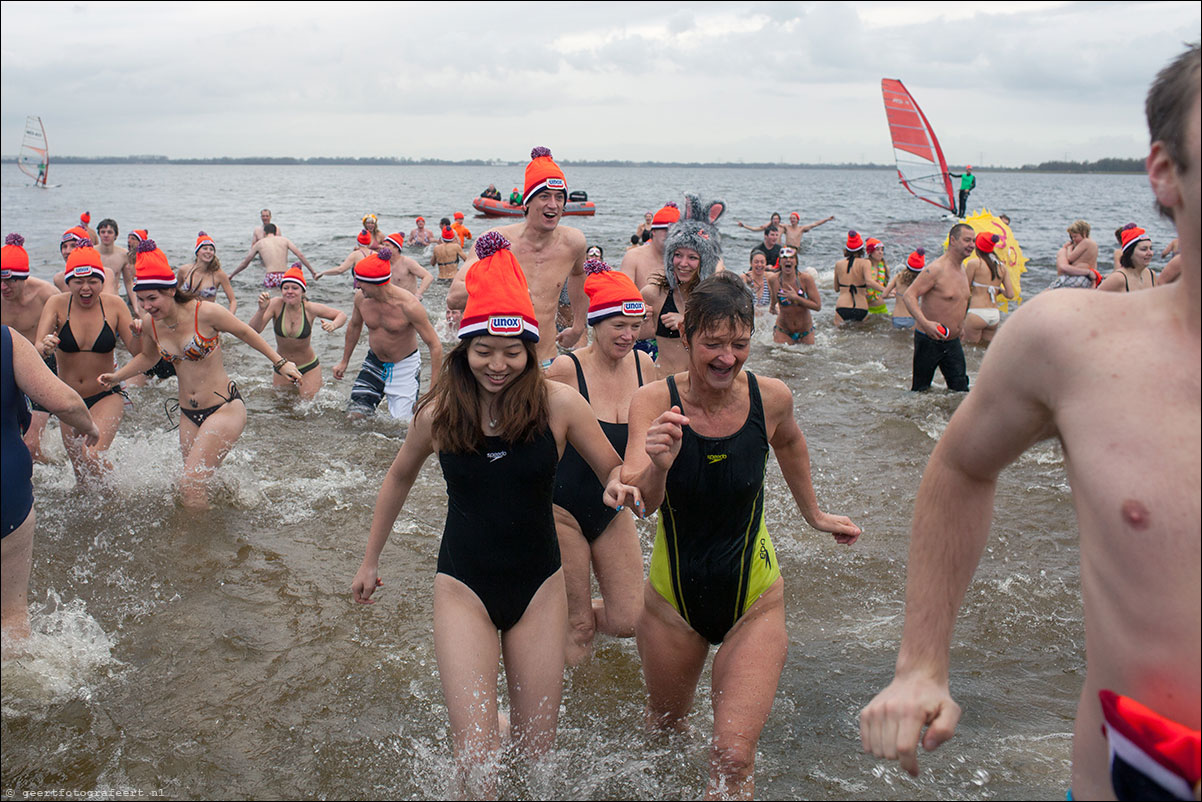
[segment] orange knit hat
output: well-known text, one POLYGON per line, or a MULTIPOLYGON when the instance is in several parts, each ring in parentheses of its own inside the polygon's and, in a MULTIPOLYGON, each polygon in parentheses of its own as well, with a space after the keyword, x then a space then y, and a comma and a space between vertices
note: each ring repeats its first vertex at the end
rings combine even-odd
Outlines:
POLYGON ((293 264, 280 280, 281 288, 285 283, 292 282, 298 284, 302 290, 307 289, 306 281, 299 262, 293 264))
POLYGON ((996 245, 1000 242, 1001 238, 998 234, 982 232, 976 237, 975 244, 976 249, 983 253, 993 253, 996 245))
POLYGON ((85 226, 90 223, 91 218, 90 211, 86 211, 80 215, 80 220, 81 224, 85 226))
POLYGON ((201 247, 208 245, 215 249, 215 243, 211 237, 203 230, 198 232, 197 239, 195 244, 194 253, 198 253, 201 247))
POLYGON ((387 236, 386 240, 394 245, 399 253, 403 247, 405 238, 403 233, 397 232, 387 236))
POLYGON ((462 220, 466 218, 463 212, 458 212, 458 211, 453 214, 453 218, 457 220, 462 220))
POLYGON ((658 229, 666 229, 680 220, 680 210, 675 202, 669 202, 654 214, 651 227, 653 230, 658 229))
POLYGON ((63 233, 60 240, 60 243, 71 241, 79 242, 79 241, 87 238, 88 236, 87 232, 79 226, 74 226, 63 233))
POLYGON ((848 233, 846 243, 846 249, 849 251, 859 251, 864 245, 863 239, 859 233, 854 230, 849 230, 848 233))
POLYGON ((531 152, 531 160, 525 171, 523 203, 528 203, 535 194, 543 190, 557 190, 565 192, 565 201, 567 190, 566 181, 562 171, 554 161, 550 149, 541 146, 534 148, 531 152))
POLYGON ((25 240, 20 234, 10 233, 5 238, 5 244, 0 250, 0 278, 9 279, 13 278, 20 279, 28 278, 30 274, 28 255, 23 246, 25 240))
POLYGON ((598 259, 587 259, 583 267, 586 273, 585 290, 589 297, 588 324, 593 325, 611 317, 622 315, 641 319, 646 311, 642 296, 632 279, 626 274, 620 271, 613 271, 605 262, 598 259))
POLYGON ((366 246, 372 244, 372 236, 364 229, 357 235, 357 243, 362 246, 366 246))
POLYGON ((130 236, 131 236, 137 239, 139 243, 144 242, 148 240, 148 231, 144 229, 138 229, 130 232, 130 236))
POLYGON ((865 241, 865 246, 866 252, 870 253, 877 248, 882 246, 881 241, 875 238, 870 238, 865 241))
POLYGON ((90 239, 84 238, 76 249, 68 256, 64 273, 64 280, 68 281, 75 278, 83 278, 89 276, 97 276, 103 280, 105 273, 104 265, 99 253, 91 245, 90 239))
POLYGON ((925 249, 919 248, 908 256, 907 261, 907 268, 914 272, 921 272, 925 266, 925 249))
POLYGON ((1138 242, 1151 239, 1146 232, 1146 230, 1137 226, 1124 229, 1121 234, 1122 240, 1122 244, 1121 248, 1124 253, 1133 247, 1138 242))
POLYGON ((482 335, 509 336, 537 342, 539 338, 539 330, 526 279, 520 265, 510 249, 510 242, 497 231, 489 231, 476 242, 475 250, 479 260, 468 269, 465 280, 468 297, 458 333, 460 340, 482 335))
POLYGON ((456 231, 449 227, 441 229, 441 238, 443 242, 449 242, 454 241, 457 237, 456 231))
POLYGON ((136 274, 134 286, 135 291, 140 290, 163 289, 171 288, 177 286, 177 279, 169 264, 166 256, 151 239, 144 239, 138 247, 135 270, 136 274))
POLYGON ((393 255, 391 250, 387 248, 381 248, 380 250, 356 263, 352 270, 354 278, 361 283, 380 285, 388 283, 391 279, 391 260, 393 255))

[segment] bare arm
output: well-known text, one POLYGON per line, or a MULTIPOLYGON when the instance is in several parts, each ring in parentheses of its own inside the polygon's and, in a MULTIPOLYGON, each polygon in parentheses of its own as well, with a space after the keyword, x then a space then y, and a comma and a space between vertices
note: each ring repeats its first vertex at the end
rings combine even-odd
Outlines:
POLYGON ((916 500, 906 586, 905 624, 893 682, 861 712, 862 747, 879 757, 899 759, 904 769, 917 775, 916 751, 924 726, 928 729, 921 743, 929 751, 952 736, 961 712, 948 691, 950 642, 956 615, 987 540, 998 473, 1032 444, 1056 434, 1048 396, 1061 386, 1062 359, 1047 350, 1055 347, 1064 324, 1065 306, 1075 303, 1071 297, 1047 302, 1043 297, 1017 311, 990 346, 972 391, 954 414, 927 465, 916 500), (1030 359, 1034 352, 1044 358, 1030 359))
POLYGON ((228 274, 229 278, 231 279, 247 267, 259 251, 259 242, 255 241, 252 245, 248 253, 237 267, 228 274))
POLYGON ((133 356, 126 365, 111 373, 102 374, 98 377, 98 381, 104 388, 112 387, 129 378, 142 373, 156 365, 159 359, 158 344, 151 333, 153 329, 144 325, 149 318, 145 317, 142 322, 141 350, 135 353, 131 350, 133 356))
POLYGON ((688 419, 676 405, 665 410, 670 399, 666 382, 658 381, 638 389, 632 398, 629 412, 627 448, 620 481, 638 488, 645 506, 643 512, 645 516, 658 509, 664 498, 667 473, 679 453, 684 426, 688 424, 688 419))
POLYGON ((218 284, 225 294, 228 300, 228 308, 231 314, 236 314, 237 306, 237 301, 229 277, 224 271, 219 269, 217 272, 217 278, 218 284))
POLYGON ((126 259, 122 267, 122 278, 126 291, 127 297, 133 309, 133 314, 140 317, 141 313, 141 308, 135 292, 133 288, 135 276, 135 266, 130 260, 126 259))
POLYGON ((1121 270, 1117 269, 1108 275, 1095 289, 1109 292, 1123 292, 1128 288, 1121 270))
POLYGON ((817 221, 813 223, 801 226, 801 230, 803 234, 809 231, 835 219, 834 215, 832 215, 827 218, 817 221))
POLYGON ((816 312, 822 308, 821 297, 815 279, 807 273, 798 273, 799 283, 803 294, 799 294, 798 301, 801 305, 816 312))
POLYGON ((289 251, 296 255, 298 259, 316 280, 319 278, 316 272, 302 252, 289 240, 285 240, 289 251))
POLYGON ((341 310, 319 303, 310 302, 306 304, 308 309, 312 311, 315 319, 320 318, 324 320, 321 324, 323 330, 331 333, 335 331, 347 322, 347 315, 341 310))
POLYGON ((770 304, 769 305, 769 314, 774 315, 778 313, 779 277, 776 275, 770 275, 767 279, 769 287, 770 304))
POLYGON ((37 351, 44 359, 49 357, 54 351, 58 344, 57 333, 61 326, 58 308, 60 299, 56 297, 49 298, 43 307, 34 341, 37 351))
POLYGON ((620 511, 628 503, 634 512, 642 518, 642 503, 637 488, 623 484, 620 479, 622 460, 603 432, 589 403, 578 393, 556 384, 549 389, 553 414, 560 414, 566 417, 567 423, 565 438, 589 465, 605 489, 605 504, 620 511))
MULTIPOLYGON (((257 310, 248 322, 248 326, 258 333, 262 332, 266 326, 268 320, 274 317, 273 307, 275 306, 274 301, 270 296, 268 292, 264 291, 259 294, 257 301, 257 310)), ((282 304, 282 298, 280 300, 282 304)))
POLYGON ((414 294, 404 291, 407 297, 403 303, 403 308, 408 319, 423 341, 427 344, 430 354, 432 375, 437 376, 442 364, 442 345, 424 307, 414 294))
POLYGON ((434 277, 431 271, 427 270, 414 260, 414 264, 410 268, 414 275, 418 278, 419 284, 415 295, 420 299, 433 281, 434 277))
POLYGON ((583 269, 585 253, 584 241, 582 237, 579 252, 566 282, 573 316, 573 326, 559 333, 556 339, 558 344, 566 348, 570 348, 577 343, 586 330, 589 301, 584 289, 584 283, 585 275, 583 269))
POLYGON ((392 528, 425 461, 434 450, 430 423, 431 411, 427 406, 415 418, 396 457, 383 480, 376 502, 364 559, 352 583, 352 597, 356 602, 366 604, 374 603, 371 597, 377 587, 383 584, 378 577, 379 557, 388 539, 392 528))
POLYGON ((318 277, 319 278, 329 275, 339 275, 346 272, 359 260, 355 258, 359 253, 359 250, 353 250, 344 260, 340 265, 322 272, 318 277))
POLYGON ((265 356, 272 364, 274 370, 295 382, 300 380, 300 374, 295 365, 278 354, 259 333, 221 306, 209 303, 201 303, 198 318, 216 330, 232 334, 265 356))
POLYGON ((923 270, 902 295, 902 301, 916 321, 916 326, 925 334, 935 339, 940 339, 938 333, 928 318, 922 313, 921 304, 921 298, 935 286, 935 280, 932 272, 928 270, 923 270))
POLYGON ((84 402, 78 393, 58 378, 49 368, 33 345, 17 332, 12 331, 13 378, 20 390, 64 423, 84 434, 88 445, 95 445, 99 437, 99 433, 84 402))

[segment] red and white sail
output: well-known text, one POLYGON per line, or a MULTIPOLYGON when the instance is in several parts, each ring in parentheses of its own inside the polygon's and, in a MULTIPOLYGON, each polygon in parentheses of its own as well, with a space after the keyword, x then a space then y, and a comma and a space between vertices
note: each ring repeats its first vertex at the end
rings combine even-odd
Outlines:
POLYGON ((912 96, 899 79, 882 79, 882 91, 900 182, 916 197, 953 213, 956 209, 951 180, 942 150, 929 122, 912 96))

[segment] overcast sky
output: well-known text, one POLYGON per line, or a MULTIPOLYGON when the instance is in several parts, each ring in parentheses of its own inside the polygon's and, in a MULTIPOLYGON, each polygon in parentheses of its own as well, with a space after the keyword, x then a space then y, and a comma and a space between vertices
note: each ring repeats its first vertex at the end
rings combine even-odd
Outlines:
POLYGON ((17 153, 27 115, 41 115, 53 154, 90 156, 152 154, 180 157, 247 156, 379 156, 526 161, 532 145, 549 145, 557 158, 683 161, 890 162, 892 158, 880 91, 882 76, 903 79, 933 125, 950 162, 1014 166, 1067 157, 1076 160, 1147 155, 1143 97, 1156 71, 1200 35, 1200 3, 1013 2, 1005 4, 897 3, 347 3, 3 3, 1 32, 0 153, 17 153))

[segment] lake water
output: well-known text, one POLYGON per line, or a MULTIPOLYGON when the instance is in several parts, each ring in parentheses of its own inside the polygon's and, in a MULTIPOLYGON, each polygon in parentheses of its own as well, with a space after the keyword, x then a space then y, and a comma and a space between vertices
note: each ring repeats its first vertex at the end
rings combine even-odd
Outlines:
MULTIPOLYGON (((54 462, 34 468, 37 526, 31 593, 34 655, 3 662, 2 783, 4 790, 191 798, 444 798, 451 769, 447 719, 437 675, 431 633, 431 588, 447 499, 436 461, 427 462, 381 559, 385 587, 372 608, 353 605, 347 590, 362 557, 378 486, 405 433, 388 418, 353 425, 344 418, 350 382, 334 383, 328 368, 339 360, 344 336, 317 330, 313 339, 328 382, 312 403, 272 390, 269 365, 241 343, 225 337, 225 364, 250 409, 246 430, 221 469, 214 509, 197 515, 176 508, 172 490, 182 462, 162 405, 176 396, 174 380, 137 389, 110 455, 118 470, 103 491, 78 493, 54 423, 44 438, 54 462)), ((952 690, 965 712, 956 738, 925 758, 919 779, 859 753, 858 710, 891 678, 900 632, 909 522, 922 468, 959 400, 943 391, 909 394, 911 338, 878 318, 855 330, 834 330, 830 276, 848 227, 884 240, 894 266, 920 244, 936 254, 950 223, 903 191, 890 171, 567 168, 569 189, 586 189, 599 210, 594 218, 569 218, 616 264, 641 215, 690 190, 728 201, 723 244, 727 265, 742 266, 758 237, 734 226, 797 210, 804 222, 837 216, 806 237, 800 264, 819 269, 824 298, 814 347, 771 345, 768 325, 757 332, 748 368, 784 380, 795 392, 797 417, 809 442, 816 492, 824 510, 850 515, 865 531, 857 545, 843 549, 802 522, 774 462, 769 465, 768 519, 785 578, 790 649, 774 708, 759 744, 756 796, 767 799, 1061 799, 1068 782, 1072 723, 1085 666, 1075 517, 1058 444, 1044 443, 1026 453, 1000 477, 991 540, 967 596, 953 641, 952 690)), ((432 222, 459 209, 476 235, 491 226, 471 213, 470 199, 491 182, 503 190, 521 183, 522 167, 394 167, 58 166, 55 189, 37 190, 10 164, 0 170, 3 230, 23 233, 37 276, 61 270, 57 238, 85 209, 128 230, 146 227, 176 265, 189 261, 199 228, 213 236, 227 271, 241 261, 263 206, 319 270, 344 259, 367 211, 379 215, 382 230, 408 232, 419 213, 432 222)), ((651 739, 642 731, 643 686, 634 642, 600 637, 594 661, 567 674, 556 756, 541 771, 506 774, 501 792, 512 799, 693 798, 704 790, 711 717, 706 671, 690 737, 651 739)), ((1158 251, 1174 234, 1155 214, 1144 176, 982 174, 971 204, 1007 214, 1030 262, 1022 290, 1028 298, 1050 282, 1066 224, 1084 217, 1107 255, 1114 227, 1133 220, 1150 229, 1158 251)), ((309 297, 350 311, 351 280, 338 276, 311 287, 309 297)), ((253 310, 261 268, 252 267, 234 281, 243 320, 253 310)), ((441 321, 446 284, 425 295, 432 319, 441 321)), ((969 348, 968 367, 974 377, 983 352, 969 348)), ((653 528, 639 525, 648 556, 653 528)))

